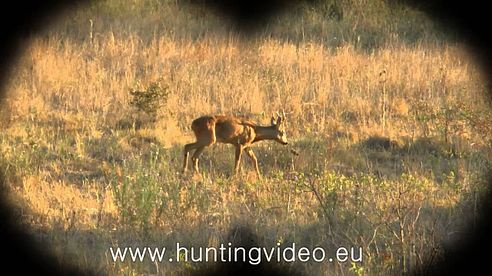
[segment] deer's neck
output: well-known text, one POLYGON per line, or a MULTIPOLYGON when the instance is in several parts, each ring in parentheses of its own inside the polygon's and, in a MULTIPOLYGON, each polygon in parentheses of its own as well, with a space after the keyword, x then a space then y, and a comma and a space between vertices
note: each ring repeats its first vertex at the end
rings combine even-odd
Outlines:
POLYGON ((272 140, 276 138, 275 126, 256 126, 254 127, 256 136, 255 136, 254 142, 265 140, 272 140))

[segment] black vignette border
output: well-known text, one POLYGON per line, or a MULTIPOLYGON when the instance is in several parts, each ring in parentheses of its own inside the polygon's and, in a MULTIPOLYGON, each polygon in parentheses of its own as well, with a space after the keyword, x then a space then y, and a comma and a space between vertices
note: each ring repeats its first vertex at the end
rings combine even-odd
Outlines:
MULTIPOLYGON (((492 72, 492 47, 488 4, 484 1, 408 0, 393 1, 409 5, 426 13, 443 25, 456 30, 461 40, 466 43, 487 78, 488 93, 491 98, 490 76, 492 72)), ((23 41, 30 35, 34 35, 42 30, 51 19, 64 11, 91 2, 86 0, 82 1, 52 0, 42 1, 11 1, 1 9, 0 24, 0 97, 5 97, 5 85, 9 79, 11 66, 21 52, 23 41)), ((65 275, 84 275, 93 273, 79 270, 66 264, 58 263, 54 257, 34 246, 33 239, 17 224, 16 215, 9 207, 4 199, 6 192, 5 179, 0 175, 0 219, 2 223, 0 233, 2 244, 4 269, 23 274, 34 272, 38 274, 65 275), (19 260, 24 265, 18 265, 19 260)), ((418 269, 419 273, 434 275, 442 275, 480 272, 491 258, 492 238, 492 190, 489 189, 482 207, 482 216, 479 221, 478 226, 469 239, 445 251, 444 257, 440 262, 418 269)), ((259 30, 275 12, 284 8, 293 3, 293 0, 251 0, 188 0, 192 4, 205 5, 231 19, 237 30, 249 35, 259 30)), ((250 266, 230 267, 226 269, 219 268, 204 272, 220 272, 224 274, 252 269, 250 266)), ((256 269, 248 271, 258 274, 281 275, 283 271, 272 268, 256 269)), ((488 177, 488 185, 492 186, 492 177, 488 177)))

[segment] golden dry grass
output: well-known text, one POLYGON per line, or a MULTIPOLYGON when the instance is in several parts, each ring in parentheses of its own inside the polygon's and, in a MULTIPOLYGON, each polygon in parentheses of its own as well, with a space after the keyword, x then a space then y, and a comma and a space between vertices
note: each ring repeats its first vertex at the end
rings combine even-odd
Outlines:
POLYGON ((333 123, 338 121, 343 113, 353 113, 355 121, 338 127, 353 127, 353 132, 362 135, 382 133, 380 119, 383 85, 388 92, 387 115, 395 115, 399 120, 393 120, 389 133, 396 132, 394 136, 409 135, 416 123, 408 119, 409 112, 415 112, 417 101, 424 101, 434 109, 457 103, 466 98, 466 103, 473 106, 483 101, 483 85, 480 81, 478 69, 474 66, 465 51, 458 46, 450 46, 443 48, 407 48, 402 46, 380 49, 369 55, 355 50, 349 45, 331 51, 313 43, 293 44, 273 40, 245 43, 230 38, 218 39, 203 39, 193 43, 178 42, 166 37, 157 37, 148 45, 144 45, 136 36, 116 38, 112 33, 106 33, 94 45, 67 40, 48 42, 35 39, 26 51, 21 68, 26 68, 16 76, 9 92, 16 96, 16 101, 8 100, 13 116, 26 117, 34 108, 38 116, 48 116, 55 110, 59 116, 67 114, 90 116, 97 118, 93 123, 109 125, 128 112, 129 89, 141 88, 161 78, 171 93, 164 111, 173 119, 156 125, 172 125, 175 121, 183 131, 192 118, 202 114, 215 113, 270 114, 275 111, 285 109, 291 116, 290 120, 296 125, 295 134, 313 127, 323 132, 328 128, 334 128, 333 123), (384 80, 379 74, 385 69, 384 80), (371 128, 373 133, 367 133, 371 128))
MULTIPOLYGON (((74 255, 75 263, 113 274, 153 273, 154 265, 109 262, 106 245, 152 242, 159 246, 169 245, 178 240, 198 245, 215 245, 228 239, 227 230, 238 223, 250 224, 265 244, 294 241, 313 246, 330 238, 339 243, 355 243, 364 247, 367 260, 363 267, 369 273, 406 270, 408 265, 421 264, 426 252, 440 251, 449 234, 468 222, 459 217, 475 204, 490 157, 488 126, 469 118, 490 118, 484 99, 485 87, 478 68, 462 45, 448 43, 443 47, 423 43, 412 46, 396 42, 370 52, 359 50, 348 44, 333 49, 314 41, 290 42, 272 38, 240 39, 233 33, 190 39, 154 34, 149 41, 134 33, 125 35, 107 30, 98 33, 92 41, 56 35, 32 39, 15 68, 5 104, 10 113, 2 132, 1 151, 12 179, 18 179, 12 189, 14 204, 29 214, 24 222, 35 233, 51 230, 54 251, 60 256, 74 255), (287 111, 289 135, 300 156, 290 156, 287 149, 266 143, 258 146, 257 154, 267 178, 259 182, 247 165, 240 179, 230 179, 228 174, 232 166, 232 149, 222 145, 211 148, 204 155, 201 165, 206 175, 202 178, 183 177, 177 174, 182 162, 182 146, 193 139, 189 127, 192 119, 204 114, 216 113, 245 115, 266 124, 271 113, 280 110, 287 111), (144 89, 157 80, 167 87, 169 95, 157 122, 134 126, 139 114, 129 105, 131 89, 144 89), (327 236, 328 220, 335 223, 337 236, 327 236), (411 237, 414 247, 396 229, 397 222, 411 237), (99 245, 84 242, 94 232, 99 245), (147 192, 151 201, 139 201, 138 196, 147 192), (396 205, 405 218, 396 216, 396 205), (474 112, 465 117, 460 112, 474 112), (377 242, 370 238, 377 234, 377 242)), ((301 271, 308 273, 342 273, 350 270, 349 266, 302 266, 301 271)), ((175 273, 194 270, 194 265, 161 264, 163 268, 175 273)))

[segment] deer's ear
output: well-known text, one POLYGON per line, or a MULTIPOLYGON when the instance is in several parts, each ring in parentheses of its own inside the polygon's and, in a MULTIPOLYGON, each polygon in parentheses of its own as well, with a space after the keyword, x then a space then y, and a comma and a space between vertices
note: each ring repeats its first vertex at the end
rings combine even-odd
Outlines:
POLYGON ((283 120, 284 119, 280 116, 278 116, 276 124, 278 125, 282 125, 281 124, 283 120))
POLYGON ((273 115, 271 118, 271 125, 276 125, 276 121, 273 115))

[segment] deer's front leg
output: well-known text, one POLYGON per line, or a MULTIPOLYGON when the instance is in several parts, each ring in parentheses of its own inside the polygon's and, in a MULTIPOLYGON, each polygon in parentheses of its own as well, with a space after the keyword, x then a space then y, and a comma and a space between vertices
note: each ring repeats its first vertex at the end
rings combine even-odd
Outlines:
POLYGON ((243 146, 241 144, 237 144, 236 146, 235 157, 235 175, 238 175, 240 167, 240 163, 243 150, 243 146))
POLYGON ((261 175, 260 173, 257 159, 252 149, 248 147, 249 148, 245 148, 245 150, 248 156, 249 156, 253 163, 255 167, 256 173, 259 179, 261 179, 261 175))

